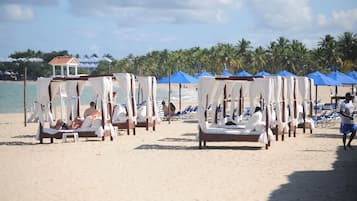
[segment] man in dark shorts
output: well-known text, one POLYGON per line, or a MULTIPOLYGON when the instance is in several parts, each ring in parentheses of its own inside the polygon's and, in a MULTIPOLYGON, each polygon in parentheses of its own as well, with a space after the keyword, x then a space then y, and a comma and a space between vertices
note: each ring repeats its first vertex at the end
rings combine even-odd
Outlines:
POLYGON ((355 125, 353 115, 355 114, 354 110, 355 108, 352 101, 353 99, 351 93, 346 93, 344 102, 341 103, 340 107, 341 123, 340 128, 340 132, 343 133, 343 144, 345 151, 346 149, 346 139, 348 134, 351 133, 349 141, 347 144, 347 147, 351 148, 351 142, 356 134, 357 128, 356 123, 355 125))

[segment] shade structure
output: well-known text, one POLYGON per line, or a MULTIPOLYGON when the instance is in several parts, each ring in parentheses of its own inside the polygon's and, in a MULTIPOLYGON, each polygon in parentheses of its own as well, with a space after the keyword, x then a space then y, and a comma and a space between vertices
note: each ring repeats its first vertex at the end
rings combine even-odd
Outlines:
MULTIPOLYGON (((318 86, 341 86, 342 84, 342 83, 327 76, 323 74, 318 71, 316 71, 314 72, 309 74, 306 76, 314 80, 315 88, 315 104, 317 104, 317 96, 318 86)), ((315 109, 315 116, 317 113, 317 109, 315 109)), ((337 102, 337 99, 336 100, 337 102)))
POLYGON ((201 72, 196 74, 194 77, 197 79, 202 76, 214 77, 213 76, 211 73, 205 71, 201 71, 201 72))
POLYGON ((256 73, 255 76, 270 76, 271 74, 265 71, 263 71, 256 73))
POLYGON ((229 72, 228 71, 226 67, 225 66, 223 73, 222 72, 221 76, 233 76, 233 74, 229 72))
POLYGON ((329 73, 327 76, 342 83, 344 85, 350 85, 357 84, 357 80, 343 73, 338 71, 334 71, 334 72, 329 73))
MULTIPOLYGON (((357 80, 339 71, 334 71, 330 73, 327 76, 342 83, 342 85, 352 85, 352 92, 353 90, 353 85, 356 84, 357 84, 357 80)), ((337 97, 338 92, 338 88, 336 85, 335 89, 335 93, 337 97)), ((335 103, 337 107, 337 99, 335 99, 336 101, 335 103)))
POLYGON ((347 75, 357 80, 357 72, 356 71, 352 71, 346 74, 347 75))
POLYGON ((289 77, 293 76, 291 77, 296 77, 296 75, 288 71, 284 70, 282 71, 281 71, 275 74, 275 75, 280 76, 291 76, 289 77))
POLYGON ((306 76, 314 80, 314 84, 317 86, 341 86, 342 84, 342 83, 327 76, 319 72, 320 71, 316 71, 314 72, 309 74, 306 76))
POLYGON ((170 78, 168 77, 164 77, 159 80, 158 83, 169 83, 169 82, 173 83, 182 84, 186 84, 197 83, 198 81, 198 79, 184 72, 180 71, 176 72, 177 73, 172 74, 170 78))
MULTIPOLYGON (((157 82, 162 84, 167 83, 169 84, 169 92, 170 94, 171 87, 171 83, 174 83, 179 84, 179 109, 181 112, 181 88, 182 88, 181 84, 193 84, 198 82, 198 79, 184 72, 180 71, 177 72, 168 77, 161 78, 161 79, 157 82)), ((169 98, 169 103, 167 104, 170 104, 170 95, 169 98)))
POLYGON ((237 76, 251 76, 253 75, 245 71, 241 71, 241 72, 234 74, 237 76))

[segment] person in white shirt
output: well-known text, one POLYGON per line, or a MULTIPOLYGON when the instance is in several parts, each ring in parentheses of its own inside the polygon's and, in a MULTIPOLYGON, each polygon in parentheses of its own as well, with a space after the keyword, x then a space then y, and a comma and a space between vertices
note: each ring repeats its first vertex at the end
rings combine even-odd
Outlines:
POLYGON ((346 139, 348 134, 351 133, 349 140, 347 144, 347 147, 352 148, 351 143, 355 135, 356 135, 357 127, 354 121, 354 117, 353 116, 355 113, 354 109, 355 109, 353 102, 352 103, 353 98, 351 94, 352 93, 346 93, 345 98, 345 99, 341 104, 339 113, 341 116, 340 132, 343 133, 343 144, 345 151, 346 149, 346 139))

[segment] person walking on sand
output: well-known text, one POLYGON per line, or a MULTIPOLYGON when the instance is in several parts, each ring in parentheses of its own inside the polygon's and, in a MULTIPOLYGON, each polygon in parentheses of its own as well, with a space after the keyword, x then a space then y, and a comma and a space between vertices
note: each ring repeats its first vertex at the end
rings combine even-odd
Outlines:
POLYGON ((351 148, 351 143, 355 135, 356 135, 357 127, 354 121, 353 115, 355 114, 353 102, 352 103, 353 98, 351 94, 352 93, 346 93, 345 98, 345 99, 341 104, 339 113, 341 116, 340 132, 343 133, 343 144, 345 151, 346 149, 346 139, 348 134, 351 133, 349 140, 347 144, 347 147, 351 148))

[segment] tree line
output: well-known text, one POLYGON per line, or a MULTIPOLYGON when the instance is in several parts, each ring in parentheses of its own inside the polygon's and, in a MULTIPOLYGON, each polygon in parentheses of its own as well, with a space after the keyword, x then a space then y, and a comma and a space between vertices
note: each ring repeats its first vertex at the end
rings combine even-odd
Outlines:
MULTIPOLYGON (((170 51, 166 49, 159 51, 157 50, 149 52, 145 55, 135 56, 131 54, 119 60, 114 60, 110 63, 106 61, 101 62, 98 67, 92 74, 104 74, 118 72, 126 72, 133 73, 137 75, 153 75, 159 78, 163 77, 180 70, 188 73, 192 75, 201 71, 206 71, 218 75, 222 73, 225 66, 229 72, 236 73, 244 70, 253 74, 262 71, 267 71, 271 73, 275 73, 282 70, 286 70, 298 75, 305 75, 314 71, 318 70, 324 73, 334 70, 345 72, 357 69, 357 34, 350 32, 345 32, 335 37, 329 34, 321 37, 317 44, 317 48, 309 49, 300 40, 290 40, 284 37, 280 37, 273 41, 266 47, 260 46, 253 48, 250 41, 243 38, 234 44, 226 43, 220 43, 208 48, 193 47, 188 49, 182 49, 170 51)), ((55 56, 66 56, 71 55, 66 50, 47 53, 32 50, 28 50, 23 52, 16 52, 10 55, 11 58, 27 58, 36 57, 41 58, 45 61, 41 64, 35 63, 27 63, 29 76, 33 78, 40 76, 47 76, 51 75, 51 68, 47 63, 55 56)), ((0 70, 10 70, 22 74, 24 64, 15 63, 1 63, 0 70)), ((105 54, 106 57, 113 58, 110 54, 105 54)), ((80 57, 78 54, 73 56, 80 57)), ((98 56, 94 54, 91 56, 98 56)))

